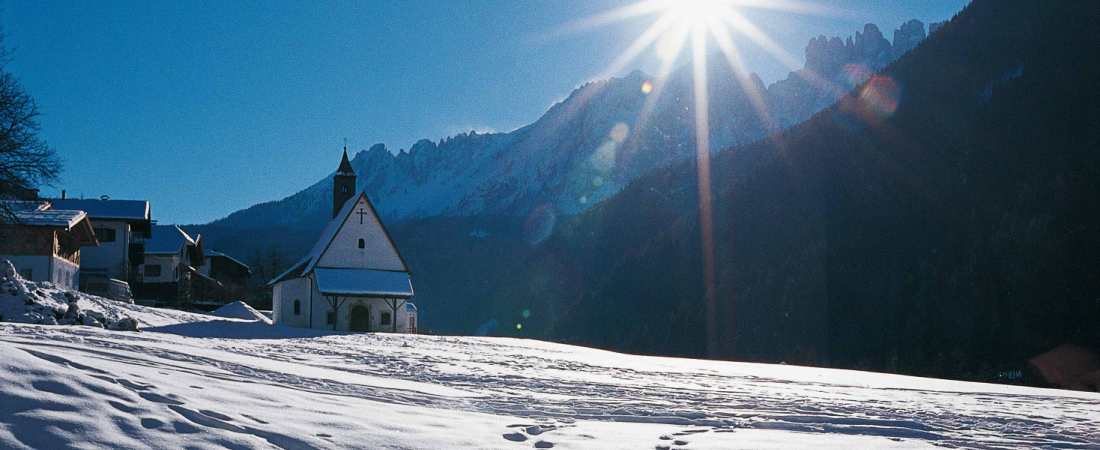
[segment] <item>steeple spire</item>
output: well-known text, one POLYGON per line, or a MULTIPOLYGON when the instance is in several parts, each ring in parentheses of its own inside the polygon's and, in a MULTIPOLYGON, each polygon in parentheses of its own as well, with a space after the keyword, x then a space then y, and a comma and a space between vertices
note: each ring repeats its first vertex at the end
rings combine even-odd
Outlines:
POLYGON ((347 152, 346 138, 345 140, 344 150, 340 164, 333 178, 333 218, 340 210, 346 201, 352 197, 356 191, 356 175, 353 168, 350 163, 347 152))
POLYGON ((346 139, 345 140, 342 159, 339 166, 337 170, 337 175, 348 175, 355 176, 354 170, 351 165, 348 157, 346 139))

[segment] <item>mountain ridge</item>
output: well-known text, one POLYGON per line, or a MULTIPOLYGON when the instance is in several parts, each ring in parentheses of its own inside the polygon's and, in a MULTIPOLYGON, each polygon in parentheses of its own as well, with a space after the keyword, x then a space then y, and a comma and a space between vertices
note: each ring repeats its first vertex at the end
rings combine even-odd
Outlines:
MULTIPOLYGON (((387 220, 396 222, 439 215, 525 215, 540 206, 565 215, 578 213, 621 190, 628 182, 646 171, 692 156, 693 150, 690 74, 681 69, 672 75, 640 134, 635 126, 648 98, 640 87, 653 79, 637 69, 625 76, 584 83, 530 124, 506 133, 462 133, 436 141, 421 139, 408 148, 392 152, 380 143, 356 152, 351 164, 361 174, 359 188, 367 191, 387 220)), ((806 67, 767 87, 754 73, 749 88, 767 100, 769 109, 776 112, 775 122, 786 128, 826 106, 924 36, 924 23, 913 19, 894 32, 893 45, 871 23, 840 47, 843 51, 828 50, 841 38, 816 37, 806 46, 806 67), (805 81, 812 78, 833 85, 826 88, 805 81), (864 51, 872 46, 877 52, 864 51)), ((712 148, 719 149, 759 140, 775 130, 760 120, 729 68, 720 62, 711 65, 711 117, 722 118, 712 123, 712 148)), ((323 225, 323 200, 329 192, 328 175, 306 189, 285 198, 257 204, 206 224, 211 226, 240 228, 273 223, 312 230, 323 225)))

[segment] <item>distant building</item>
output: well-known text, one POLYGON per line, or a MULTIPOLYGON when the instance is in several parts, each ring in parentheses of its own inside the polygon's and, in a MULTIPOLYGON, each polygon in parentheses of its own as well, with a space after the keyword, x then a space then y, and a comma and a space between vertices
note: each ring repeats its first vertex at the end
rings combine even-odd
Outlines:
POLYGON ((224 303, 231 301, 242 300, 247 292, 248 280, 252 273, 251 268, 239 260, 227 254, 213 250, 204 251, 205 263, 200 269, 200 273, 209 277, 220 283, 222 288, 216 297, 224 303))
POLYGON ((216 292, 221 287, 216 281, 198 270, 205 262, 201 236, 192 237, 176 225, 153 225, 152 230, 152 237, 145 241, 144 262, 140 267, 140 282, 133 286, 135 298, 141 303, 184 308, 190 308, 194 298, 206 298, 209 292, 216 292))
POLYGON ((313 248, 304 258, 269 283, 273 290, 273 317, 276 323, 293 326, 350 331, 373 331, 416 332, 416 307, 408 302, 414 295, 408 268, 365 193, 356 191, 356 176, 350 164, 345 147, 342 160, 333 180, 333 216, 313 248))
POLYGON ((49 281, 75 290, 79 284, 82 246, 95 247, 98 242, 87 214, 80 210, 55 209, 46 201, 4 201, 14 214, 15 223, 0 224, 0 258, 11 261, 23 278, 34 281, 49 281))
POLYGON ((99 295, 110 295, 108 286, 121 283, 134 284, 140 281, 138 268, 144 261, 144 242, 151 237, 151 217, 149 201, 141 200, 83 199, 60 198, 48 200, 54 209, 82 210, 88 214, 99 244, 82 250, 81 278, 80 290, 99 295))

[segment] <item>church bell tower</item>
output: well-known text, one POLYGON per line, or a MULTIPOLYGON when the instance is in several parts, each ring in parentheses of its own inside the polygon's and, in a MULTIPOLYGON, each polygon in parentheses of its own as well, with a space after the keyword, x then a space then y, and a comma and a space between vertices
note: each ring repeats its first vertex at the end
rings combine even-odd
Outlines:
POLYGON ((352 167, 348 158, 346 143, 345 144, 342 159, 333 179, 333 202, 332 217, 335 218, 338 213, 347 201, 355 195, 356 189, 356 175, 352 167))

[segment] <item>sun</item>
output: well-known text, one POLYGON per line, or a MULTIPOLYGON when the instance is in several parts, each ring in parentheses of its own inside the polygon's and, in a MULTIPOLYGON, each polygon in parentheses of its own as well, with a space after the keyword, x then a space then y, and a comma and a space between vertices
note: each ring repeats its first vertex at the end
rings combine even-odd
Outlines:
POLYGON ((707 27, 709 22, 718 17, 724 14, 727 9, 732 7, 733 2, 726 0, 667 0, 662 2, 667 14, 674 17, 678 21, 682 22, 684 25, 693 29, 707 27))
MULTIPOLYGON (((575 22, 568 28, 581 29, 607 25, 639 17, 654 17, 653 22, 617 56, 597 79, 606 79, 617 75, 644 52, 652 48, 660 61, 660 67, 652 80, 645 80, 638 89, 647 97, 633 128, 637 130, 645 127, 668 79, 686 47, 690 48, 692 87, 700 237, 703 253, 703 273, 708 319, 715 316, 712 200, 711 189, 709 106, 707 71, 708 46, 714 45, 729 65, 761 122, 769 132, 776 132, 777 128, 741 57, 738 41, 745 41, 761 48, 794 71, 800 67, 800 61, 788 53, 743 13, 744 9, 754 8, 779 10, 795 13, 829 13, 817 5, 797 0, 644 0, 575 22)), ((707 320, 708 349, 714 345, 714 324, 707 320)), ((828 83, 809 74, 800 71, 814 84, 828 83)))

